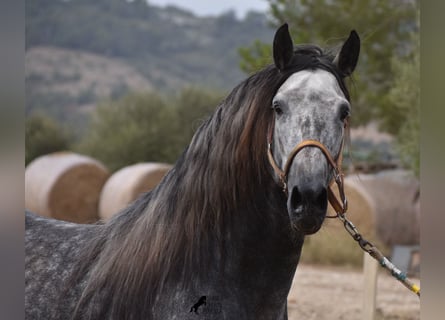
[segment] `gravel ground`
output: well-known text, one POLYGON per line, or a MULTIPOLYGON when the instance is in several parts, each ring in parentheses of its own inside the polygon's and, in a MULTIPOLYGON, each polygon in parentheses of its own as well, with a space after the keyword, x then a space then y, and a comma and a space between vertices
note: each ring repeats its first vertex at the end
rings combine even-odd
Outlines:
MULTIPOLYGON (((362 319, 363 291, 363 273, 359 270, 354 270, 337 267, 324 267, 299 264, 288 299, 288 310, 289 320, 358 320, 362 319)), ((379 269, 377 282, 376 315, 376 320, 416 320, 420 319, 420 302, 417 296, 388 274, 383 269, 379 269)), ((412 279, 416 284, 420 284, 420 279, 412 279)))

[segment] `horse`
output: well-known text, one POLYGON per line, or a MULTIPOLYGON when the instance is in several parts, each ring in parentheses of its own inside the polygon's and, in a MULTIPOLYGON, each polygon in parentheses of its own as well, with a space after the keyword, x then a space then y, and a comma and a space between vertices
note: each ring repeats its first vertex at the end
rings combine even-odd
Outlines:
POLYGON ((361 41, 354 30, 337 49, 324 50, 313 44, 294 45, 286 23, 276 30, 273 42, 273 63, 252 75, 235 87, 196 131, 190 142, 173 167, 154 190, 143 194, 109 221, 86 225, 54 220, 26 212, 25 271, 25 319, 198 319, 287 319, 287 298, 299 260, 305 236, 319 231, 326 216, 329 186, 336 174, 331 161, 340 159, 351 108, 350 97, 345 83, 356 67, 361 41), (206 305, 198 315, 189 311, 197 297, 207 296, 206 305))

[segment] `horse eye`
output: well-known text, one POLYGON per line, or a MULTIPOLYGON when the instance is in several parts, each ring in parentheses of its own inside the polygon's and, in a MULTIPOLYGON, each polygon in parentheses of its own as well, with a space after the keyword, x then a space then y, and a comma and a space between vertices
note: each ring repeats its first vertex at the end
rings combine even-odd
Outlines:
POLYGON ((342 121, 345 121, 350 115, 350 110, 349 105, 345 104, 342 104, 340 108, 340 113, 339 113, 341 122, 342 121))
POLYGON ((279 102, 274 101, 273 103, 273 107, 272 108, 275 112, 277 115, 281 115, 283 112, 279 103, 279 102))

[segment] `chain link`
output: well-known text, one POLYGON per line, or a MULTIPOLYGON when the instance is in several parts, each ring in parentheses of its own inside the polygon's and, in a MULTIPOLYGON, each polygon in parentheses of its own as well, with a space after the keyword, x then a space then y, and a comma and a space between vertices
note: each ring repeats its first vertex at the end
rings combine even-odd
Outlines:
POLYGON ((354 224, 346 218, 345 213, 337 213, 337 217, 341 220, 346 230, 351 236, 355 241, 357 241, 361 249, 369 254, 380 263, 380 265, 388 270, 391 274, 393 276, 402 283, 402 284, 420 297, 420 287, 416 285, 407 278, 405 273, 401 271, 393 264, 370 242, 364 238, 358 231, 354 224))
POLYGON ((338 214, 338 218, 342 221, 347 232, 351 235, 354 240, 358 242, 359 246, 365 251, 369 253, 371 252, 373 247, 375 247, 372 243, 365 239, 363 237, 358 231, 354 224, 345 217, 345 214, 338 214))

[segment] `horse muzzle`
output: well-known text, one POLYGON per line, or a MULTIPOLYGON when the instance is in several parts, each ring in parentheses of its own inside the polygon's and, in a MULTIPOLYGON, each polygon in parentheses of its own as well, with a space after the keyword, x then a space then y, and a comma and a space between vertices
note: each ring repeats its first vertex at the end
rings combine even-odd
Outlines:
POLYGON ((288 199, 288 211, 292 226, 299 231, 307 235, 315 233, 320 229, 326 215, 328 200, 334 209, 337 215, 328 217, 335 217, 347 211, 347 202, 344 192, 343 175, 341 171, 343 145, 344 141, 342 140, 339 152, 335 161, 327 148, 321 142, 314 140, 305 140, 298 144, 294 148, 290 153, 283 169, 278 166, 273 156, 271 147, 272 135, 273 129, 269 128, 267 148, 267 154, 270 165, 278 177, 283 191, 286 195, 288 199), (337 184, 340 197, 340 201, 336 196, 330 187, 308 183, 308 181, 315 181, 309 178, 305 179, 306 183, 293 185, 289 188, 288 183, 289 173, 294 160, 295 156, 306 147, 314 147, 319 149, 324 155, 334 174, 333 179, 337 184))
POLYGON ((321 185, 307 184, 293 187, 290 192, 287 205, 291 224, 295 229, 306 235, 309 235, 317 232, 321 227, 325 218, 327 209, 328 201, 327 188, 321 185))

